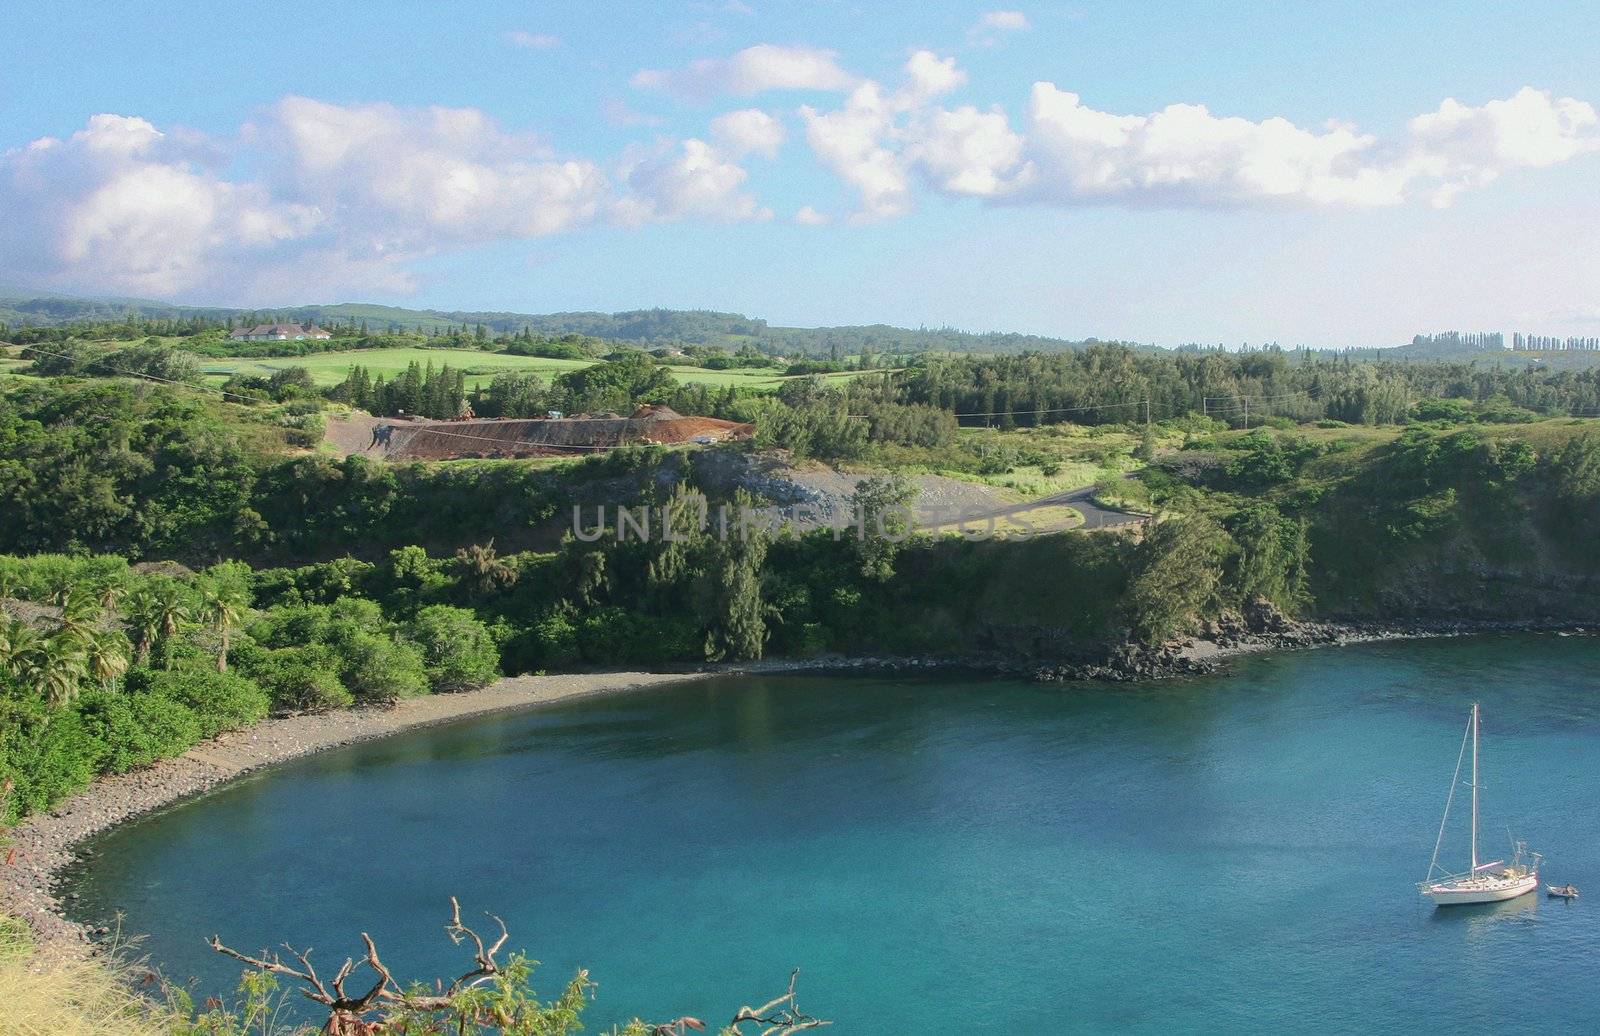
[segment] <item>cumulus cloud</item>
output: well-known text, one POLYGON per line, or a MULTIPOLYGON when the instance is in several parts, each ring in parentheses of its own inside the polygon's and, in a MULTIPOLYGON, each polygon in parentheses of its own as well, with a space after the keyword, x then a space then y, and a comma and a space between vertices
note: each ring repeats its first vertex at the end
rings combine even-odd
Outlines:
MULTIPOLYGON (((773 218, 751 190, 745 162, 781 155, 789 116, 757 106, 726 111, 707 121, 703 132, 628 146, 617 156, 565 156, 535 135, 508 130, 479 109, 334 103, 291 95, 230 137, 215 138, 127 115, 97 114, 73 134, 44 137, 0 154, 0 278, 74 288, 269 304, 313 291, 408 290, 418 260, 444 250, 565 233, 603 221, 623 225, 698 220, 722 222, 773 218)), ((854 211, 832 214, 804 205, 787 218, 800 225, 893 219, 912 211, 918 193, 1007 205, 1357 208, 1417 203, 1439 206, 1509 175, 1582 159, 1600 150, 1600 113, 1586 102, 1530 88, 1474 106, 1451 98, 1382 137, 1339 122, 1303 127, 1283 118, 1247 119, 1180 102, 1147 114, 1107 112, 1051 82, 1035 83, 1020 114, 965 101, 968 76, 951 57, 916 50, 889 84, 849 76, 830 52, 765 45, 673 72, 644 73, 653 85, 688 96, 798 88, 841 91, 842 97, 797 108, 807 148, 857 196, 854 211)), ((619 125, 646 121, 618 104, 608 114, 619 125)))
POLYGON ((594 161, 556 158, 535 138, 505 133, 483 111, 467 108, 402 109, 388 104, 339 105, 302 97, 287 97, 274 106, 266 133, 288 162, 296 191, 342 213, 345 230, 367 236, 374 244, 401 247, 543 236, 567 230, 592 220, 600 210, 605 179, 594 161))
POLYGON ((852 91, 842 108, 826 113, 807 105, 798 110, 806 127, 807 142, 820 161, 858 191, 860 206, 851 219, 859 223, 901 216, 911 209, 910 175, 899 149, 903 136, 897 129, 897 120, 927 104, 935 97, 962 84, 966 78, 951 59, 941 59, 927 51, 918 51, 905 63, 906 85, 894 92, 886 92, 880 84, 868 80, 852 91))
POLYGON ((613 217, 623 225, 638 225, 650 222, 667 222, 695 218, 727 222, 771 218, 771 211, 760 207, 753 195, 741 189, 749 174, 718 148, 696 137, 677 142, 667 142, 650 149, 637 149, 623 160, 617 176, 623 193, 614 204, 613 217))
POLYGON ((106 288, 136 294, 166 294, 239 275, 241 263, 313 234, 326 215, 313 205, 275 200, 261 184, 228 182, 208 165, 217 158, 215 150, 190 135, 163 133, 145 119, 101 113, 68 138, 44 137, 0 157, 0 209, 8 215, 0 224, 0 252, 6 256, 6 272, 58 285, 106 288))
POLYGON ((736 159, 755 152, 769 159, 775 158, 786 136, 785 128, 779 119, 761 109, 744 109, 727 113, 712 120, 710 130, 712 138, 726 152, 736 159))
POLYGON ((251 178, 226 178, 227 148, 195 134, 162 131, 143 118, 100 114, 66 140, 49 136, 0 156, 0 210, 17 216, 0 222, 0 273, 57 285, 160 295, 190 293, 246 299, 268 298, 290 286, 401 291, 412 287, 411 262, 441 249, 497 240, 537 237, 566 231, 599 218, 608 200, 606 177, 593 161, 556 158, 535 138, 506 133, 477 109, 403 109, 387 105, 342 105, 288 96, 232 142, 259 172, 251 178))
POLYGON ((875 82, 864 83, 835 111, 800 110, 814 154, 861 194, 857 220, 897 216, 910 209, 910 183, 917 178, 937 192, 1016 204, 1101 204, 1236 207, 1242 206, 1369 207, 1420 201, 1443 207, 1462 191, 1485 186, 1510 170, 1547 166, 1600 150, 1600 119, 1591 104, 1530 89, 1474 108, 1449 99, 1437 110, 1411 120, 1404 135, 1387 141, 1338 123, 1310 129, 1277 117, 1256 120, 1214 114, 1202 105, 1174 104, 1150 114, 1120 114, 1097 109, 1050 82, 1035 83, 1022 125, 1015 128, 1002 108, 941 107, 930 98, 961 86, 965 77, 952 62, 921 51, 906 66, 906 85, 891 95, 875 82))
POLYGON ((1444 205, 1459 191, 1489 184, 1504 173, 1518 169, 1551 166, 1600 149, 1600 115, 1592 105, 1570 98, 1553 99, 1549 93, 1525 86, 1511 97, 1472 107, 1447 98, 1436 111, 1418 116, 1407 125, 1418 152, 1415 160, 1425 173, 1438 177, 1441 182, 1431 198, 1435 204, 1444 205))
POLYGON ((845 91, 860 81, 838 65, 836 52, 808 47, 761 44, 741 50, 728 58, 695 60, 684 68, 672 70, 639 70, 630 81, 635 88, 665 91, 693 99, 704 99, 725 94, 748 96, 771 90, 845 91))
POLYGON ((1228 205, 1279 200, 1308 204, 1381 205, 1401 201, 1411 174, 1406 162, 1380 159, 1374 138, 1337 125, 1321 131, 1303 129, 1280 117, 1256 122, 1238 117, 1218 117, 1200 105, 1175 104, 1150 115, 1116 115, 1087 107, 1078 96, 1045 82, 1034 85, 1028 116, 1026 165, 1009 184, 1000 184, 988 193, 1011 191, 1026 199, 1063 202, 1112 200, 1133 203, 1228 205))

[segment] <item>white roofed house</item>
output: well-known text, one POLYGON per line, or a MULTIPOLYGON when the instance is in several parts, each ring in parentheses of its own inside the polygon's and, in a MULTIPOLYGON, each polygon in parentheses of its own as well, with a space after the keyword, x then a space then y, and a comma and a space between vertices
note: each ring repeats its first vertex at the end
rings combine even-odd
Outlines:
POLYGON ((331 333, 313 324, 305 325, 294 323, 275 323, 236 328, 230 335, 230 340, 243 341, 326 340, 332 338, 331 333))

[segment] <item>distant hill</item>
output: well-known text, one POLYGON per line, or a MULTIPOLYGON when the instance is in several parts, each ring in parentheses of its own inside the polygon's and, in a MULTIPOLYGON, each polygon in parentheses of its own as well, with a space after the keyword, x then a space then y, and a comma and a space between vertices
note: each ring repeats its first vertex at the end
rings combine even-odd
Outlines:
POLYGON ((949 328, 911 329, 882 324, 813 328, 771 326, 760 318, 705 310, 648 309, 615 313, 577 312, 537 314, 502 311, 421 310, 362 303, 312 305, 265 310, 195 307, 139 299, 85 298, 0 289, 0 321, 11 325, 56 326, 78 322, 116 320, 131 316, 149 319, 202 317, 236 322, 313 322, 324 325, 365 323, 370 330, 440 330, 481 325, 496 333, 515 333, 527 328, 546 335, 579 334, 649 346, 689 343, 719 345, 735 349, 747 344, 774 355, 825 357, 877 353, 958 352, 1013 353, 1081 348, 1098 340, 1075 341, 1012 333, 972 333, 949 328))
MULTIPOLYGON (((1105 340, 1143 350, 1157 350, 1156 346, 1115 339, 1072 340, 1016 333, 962 331, 951 328, 906 328, 883 324, 807 328, 769 325, 764 319, 708 310, 645 309, 611 313, 581 311, 538 314, 503 311, 425 310, 361 303, 345 303, 258 310, 192 306, 130 298, 88 298, 0 286, 0 324, 51 327, 90 321, 118 321, 131 317, 155 320, 197 318, 238 323, 292 322, 366 326, 373 332, 414 330, 440 331, 481 325, 497 335, 529 330, 548 336, 579 334, 647 347, 681 344, 718 345, 734 350, 748 345, 770 355, 817 358, 938 352, 998 355, 1080 349, 1105 340)), ((1409 343, 1392 347, 1311 350, 1311 354, 1346 356, 1353 361, 1473 361, 1498 365, 1576 368, 1600 365, 1600 351, 1521 352, 1503 348, 1498 333, 1418 335, 1409 343)), ((1185 345, 1179 351, 1206 351, 1210 346, 1185 345)), ((1289 357, 1306 355, 1303 350, 1284 348, 1289 357)))

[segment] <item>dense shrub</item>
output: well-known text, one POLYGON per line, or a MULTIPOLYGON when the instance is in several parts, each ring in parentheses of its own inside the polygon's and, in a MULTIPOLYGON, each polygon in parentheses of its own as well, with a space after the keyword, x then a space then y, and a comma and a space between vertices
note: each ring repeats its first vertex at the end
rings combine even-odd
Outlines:
POLYGON ((365 703, 383 703, 427 694, 430 688, 422 651, 412 643, 373 633, 361 632, 339 641, 335 646, 338 655, 340 680, 357 701, 365 703))
POLYGON ((583 660, 595 665, 631 664, 638 665, 701 657, 702 633, 697 623, 636 613, 619 607, 607 607, 585 616, 578 625, 576 639, 583 660))
POLYGON ((254 681, 233 673, 199 672, 156 672, 141 675, 142 679, 129 678, 129 689, 139 688, 150 694, 167 698, 190 709, 200 723, 202 736, 211 737, 224 731, 238 729, 260 721, 267 715, 271 703, 268 694, 254 681))
POLYGON ((422 608, 408 628, 409 636, 421 647, 428 678, 434 690, 444 692, 466 690, 486 685, 499 675, 499 652, 487 628, 470 610, 442 605, 422 608))
POLYGON ((352 705, 354 698, 341 681, 334 667, 335 657, 326 647, 318 645, 271 650, 254 643, 245 643, 235 653, 237 668, 268 693, 272 709, 277 712, 320 712, 352 705))
POLYGON ((12 781, 12 792, 0 806, 0 821, 10 822, 23 815, 48 808, 51 804, 87 785, 96 772, 96 763, 103 750, 103 743, 88 731, 76 710, 48 710, 42 705, 0 696, 0 744, 6 748, 0 755, 0 782, 12 781))
POLYGON ((94 691, 82 695, 78 705, 84 729, 90 739, 101 747, 95 767, 102 772, 117 773, 181 754, 203 737, 201 721, 194 712, 183 704, 158 694, 111 691, 94 691))

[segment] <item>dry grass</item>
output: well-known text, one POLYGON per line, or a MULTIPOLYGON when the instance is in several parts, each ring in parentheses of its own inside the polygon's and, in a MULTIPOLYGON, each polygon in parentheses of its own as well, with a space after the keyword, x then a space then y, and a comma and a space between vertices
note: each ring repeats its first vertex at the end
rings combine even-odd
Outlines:
POLYGON ((129 971, 107 961, 81 958, 46 960, 35 955, 22 923, 0 915, 0 1034, 7 1036, 167 1036, 174 1031, 174 1020, 136 995, 127 983, 129 971))
POLYGON ((1082 514, 1074 508, 1064 505, 1048 505, 1024 510, 1011 515, 995 517, 992 524, 986 519, 976 519, 961 523, 946 523, 929 530, 948 535, 959 535, 964 531, 968 536, 1008 538, 1020 537, 1064 531, 1082 525, 1084 521, 1082 514))

